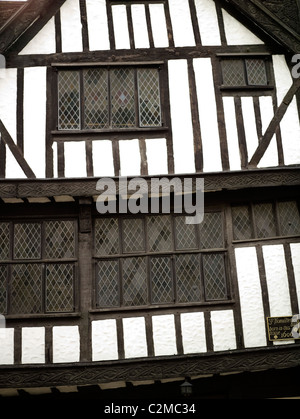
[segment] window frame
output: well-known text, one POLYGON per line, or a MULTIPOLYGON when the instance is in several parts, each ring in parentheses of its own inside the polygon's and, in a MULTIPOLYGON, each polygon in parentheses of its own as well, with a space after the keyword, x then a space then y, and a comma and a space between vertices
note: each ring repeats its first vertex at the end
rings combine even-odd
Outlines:
MULTIPOLYGON (((166 75, 167 67, 164 61, 150 61, 148 62, 125 62, 105 63, 101 62, 89 63, 71 63, 65 64, 57 63, 51 64, 54 71, 53 84, 53 88, 54 96, 52 100, 53 104, 52 127, 51 134, 55 137, 77 136, 80 137, 83 135, 96 136, 103 134, 107 137, 109 135, 117 135, 119 132, 125 136, 136 135, 136 133, 144 133, 150 136, 158 136, 169 129, 166 122, 168 119, 165 103, 166 99, 165 89, 163 88, 166 75), (107 69, 108 72, 114 69, 118 69, 122 68, 131 69, 136 73, 138 69, 158 69, 160 112, 160 126, 150 126, 140 127, 140 115, 138 103, 139 99, 139 95, 137 75, 135 74, 134 79, 135 126, 122 128, 109 126, 104 128, 96 129, 86 129, 82 123, 84 111, 83 103, 84 99, 80 96, 80 127, 76 129, 59 129, 59 114, 58 81, 58 75, 59 71, 78 71, 82 74, 83 70, 94 69, 100 68, 107 69)), ((82 96, 83 88, 83 77, 79 77, 80 89, 80 93, 82 96)), ((111 100, 109 100, 108 112, 111 113, 111 100)), ((108 88, 108 96, 110 96, 110 85, 108 88)), ((111 120, 108 122, 111 124, 111 120)))
POLYGON ((248 54, 243 53, 231 54, 225 53, 223 54, 216 54, 219 62, 220 82, 220 89, 225 92, 236 91, 246 92, 249 91, 255 91, 259 92, 263 90, 273 90, 275 87, 275 80, 272 63, 272 55, 264 53, 248 54), (238 60, 242 61, 244 73, 245 85, 228 85, 224 84, 223 68, 222 63, 226 60, 238 60), (248 83, 248 75, 246 61, 250 59, 259 59, 264 61, 265 65, 267 84, 257 85, 253 85, 248 83))
POLYGON ((26 218, 12 217, 1 218, 0 223, 9 223, 9 258, 0 260, 0 267, 7 266, 5 291, 6 293, 6 300, 4 303, 6 307, 4 315, 7 319, 24 318, 38 318, 74 316, 78 312, 79 304, 79 298, 78 279, 79 275, 78 258, 78 224, 75 217, 61 217, 57 218, 51 217, 36 218, 28 217, 26 218), (23 312, 17 313, 13 311, 11 306, 12 292, 13 270, 15 266, 20 266, 22 265, 27 266, 32 265, 41 267, 41 275, 39 279, 40 287, 40 311, 36 312, 23 312), (67 265, 71 265, 73 275, 72 280, 72 311, 55 311, 47 310, 47 276, 46 271, 48 266, 52 266, 67 265), (61 222, 65 221, 72 222, 74 227, 74 255, 67 257, 49 257, 46 253, 46 223, 56 221, 61 222), (17 258, 14 251, 15 241, 15 224, 40 224, 40 256, 35 258, 17 258))
POLYGON ((183 307, 222 305, 232 304, 234 302, 233 287, 231 277, 231 257, 229 249, 225 208, 219 207, 206 210, 205 213, 220 213, 221 217, 223 244, 223 248, 201 248, 199 232, 199 226, 194 225, 197 248, 183 249, 176 248, 176 238, 175 221, 176 217, 184 216, 184 214, 160 214, 133 215, 109 215, 95 216, 93 220, 93 282, 94 280, 93 307, 92 312, 130 311, 148 309, 171 309, 183 307), (162 216, 166 215, 171 217, 172 250, 150 251, 149 240, 148 234, 146 237, 144 251, 138 251, 134 253, 124 253, 122 250, 122 227, 123 219, 142 219, 145 233, 147 230, 147 222, 146 218, 149 216, 162 216), (123 259, 138 258, 139 257, 145 258, 146 264, 147 303, 140 305, 126 305, 123 299, 124 283, 123 279, 122 264, 123 259), (176 278, 176 257, 181 255, 197 255, 199 267, 199 283, 200 299, 196 301, 184 301, 182 302, 178 300, 178 278, 176 278), (224 265, 224 285, 227 298, 213 299, 206 298, 206 294, 205 279, 203 269, 203 255, 218 254, 223 255, 224 265), (99 261, 115 261, 118 263, 117 284, 118 287, 117 304, 109 306, 101 306, 98 303, 98 266, 99 261), (152 275, 150 265, 152 259, 161 257, 170 258, 170 280, 172 284, 172 288, 171 292, 174 298, 173 302, 153 302, 152 297, 152 275), (96 253, 95 244, 95 223, 97 219, 112 218, 117 219, 119 239, 119 251, 115 254, 98 256, 96 253))

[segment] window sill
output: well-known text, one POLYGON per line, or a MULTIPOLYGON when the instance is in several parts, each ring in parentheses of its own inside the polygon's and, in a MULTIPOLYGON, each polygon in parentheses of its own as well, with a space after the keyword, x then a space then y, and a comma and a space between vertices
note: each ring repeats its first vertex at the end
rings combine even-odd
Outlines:
POLYGON ((68 318, 77 318, 81 316, 81 312, 61 312, 59 313, 52 313, 30 314, 12 314, 4 315, 6 321, 12 321, 19 320, 17 321, 36 320, 41 320, 68 318))
POLYGON ((221 85, 220 88, 221 91, 242 91, 240 92, 247 91, 261 91, 270 90, 270 91, 274 89, 274 86, 272 85, 266 85, 260 86, 262 85, 256 86, 229 86, 221 85))

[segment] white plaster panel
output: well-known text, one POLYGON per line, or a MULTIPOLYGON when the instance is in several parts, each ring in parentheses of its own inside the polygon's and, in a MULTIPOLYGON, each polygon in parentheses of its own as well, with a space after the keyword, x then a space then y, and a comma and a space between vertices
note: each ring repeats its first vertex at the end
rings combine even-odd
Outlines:
POLYGON ((169 76, 170 98, 171 114, 172 126, 173 142, 175 173, 194 173, 195 171, 194 153, 192 120, 191 113, 191 106, 189 92, 189 87, 187 65, 187 60, 171 60, 168 62, 169 68, 169 76))
POLYGON ((202 45, 204 46, 208 45, 212 45, 216 46, 221 44, 220 34, 218 21, 215 4, 213 0, 195 0, 195 3, 200 33, 202 45))
POLYGON ((28 363, 32 364, 41 363, 45 363, 45 327, 26 327, 22 329, 22 363, 24 364, 28 363))
POLYGON ((194 60, 194 66, 196 82, 201 131, 203 152, 204 172, 222 171, 222 167, 220 145, 218 126, 217 113, 212 69, 211 58, 200 58, 194 60))
POLYGON ((88 29, 89 43, 89 47, 91 51, 100 50, 109 50, 110 48, 109 36, 108 27, 108 22, 106 6, 106 0, 86 0, 87 19, 88 29))
POLYGON ((17 92, 17 69, 0 69, 0 118, 5 126, 10 135, 16 143, 16 114, 17 92))
POLYGON ((125 354, 125 358, 147 357, 148 353, 147 346, 146 334, 145 321, 144 317, 140 317, 136 318, 124 318, 123 321, 124 346, 125 354))
POLYGON ((79 362, 80 356, 80 341, 79 330, 78 326, 53 326, 53 363, 58 363, 79 362))
POLYGON ((269 296, 270 310, 271 317, 276 316, 286 316, 292 314, 289 288, 288 281, 286 264, 284 250, 282 245, 268 245, 262 247, 263 251, 266 275, 268 292, 269 296))
MULTIPOLYGON (((294 98, 280 124, 281 129, 284 160, 286 165, 299 164, 300 160, 300 126, 296 99, 294 98)), ((273 55, 273 60, 278 102, 279 107, 284 97, 291 86, 293 81, 287 64, 283 55, 273 55)))
POLYGON ((78 142, 64 142, 65 166, 65 177, 87 177, 86 166, 86 156, 85 141, 80 141, 78 142))
POLYGON ((236 116, 234 101, 234 97, 223 97, 224 112, 226 129, 227 136, 228 150, 230 169, 233 170, 241 170, 241 162, 239 146, 237 127, 236 116))
POLYGON ((182 313, 180 317, 181 317, 181 321, 182 337, 184 353, 186 354, 191 353, 201 353, 207 351, 205 329, 204 318, 204 314, 201 312, 197 313, 182 313))
POLYGON ((211 320, 213 340, 214 351, 223 351, 232 350, 236 349, 236 339, 233 312, 232 310, 225 310, 221 311, 215 311, 211 312, 211 320))
POLYGON ((123 140, 119 142, 120 158, 121 176, 139 176, 140 174, 141 157, 140 156, 139 142, 136 138, 135 140, 123 140))
POLYGON ((79 4, 79 0, 67 0, 62 6, 60 10, 61 18, 61 26, 62 48, 62 52, 80 52, 83 50, 82 39, 82 26, 81 21, 79 4))
POLYGON ((300 244, 298 243, 294 243, 290 244, 292 259, 292 261, 294 273, 295 278, 297 295, 299 307, 300 305, 300 244))
POLYGON ((32 54, 51 54, 56 52, 55 28, 54 17, 52 17, 38 33, 34 37, 25 47, 19 54, 21 55, 32 54))
POLYGON ((195 46, 195 41, 191 19, 189 4, 188 0, 169 0, 169 6, 171 19, 173 30, 174 41, 176 47, 195 46))
POLYGON ((253 97, 242 97, 241 101, 242 107, 243 116, 245 132, 246 140, 248 155, 248 161, 250 161, 252 157, 258 146, 258 139, 256 127, 256 119, 254 110, 253 97))
POLYGON ((235 249, 235 253, 239 292, 240 298, 242 320, 245 348, 266 346, 266 338, 264 314, 261 288, 257 257, 255 246, 247 248, 239 248, 235 249))
POLYGON ((146 19, 145 6, 142 4, 136 4, 131 6, 132 17, 134 34, 135 48, 148 48, 150 47, 148 34, 147 23, 146 19))
POLYGON ((148 167, 148 175, 155 175, 168 174, 167 151, 166 138, 160 139, 150 139, 146 140, 146 151, 148 167))
POLYGON ((114 165, 113 161, 112 142, 108 140, 102 140, 100 141, 93 141, 93 158, 94 176, 101 176, 105 177, 114 176, 114 165))
POLYGON ((31 68, 25 68, 24 73, 24 157, 35 174, 39 178, 45 178, 45 147, 46 125, 46 67, 33 67, 31 68))
POLYGON ((106 320, 98 320, 92 322, 92 357, 93 361, 111 360, 118 359, 117 329, 116 328, 116 320, 112 319, 106 320))
POLYGON ((0 328, 0 365, 5 365, 14 364, 14 329, 12 328, 0 328))
POLYGON ((243 25, 226 11, 222 9, 225 31, 228 46, 229 45, 250 45, 263 44, 263 42, 243 25))
POLYGON ((177 353, 176 339, 175 324, 174 315, 161 315, 157 316, 152 316, 153 330, 153 334, 154 348, 155 356, 172 355, 178 354, 177 353))
MULTIPOLYGON (((272 97, 268 96, 260 96, 259 99, 260 108, 262 125, 263 136, 266 131, 274 115, 273 104, 272 97)), ((278 166, 279 162, 278 161, 278 152, 276 139, 276 135, 274 135, 267 149, 257 167, 271 167, 278 166)))
POLYGON ((163 4, 149 4, 151 22, 154 44, 155 47, 158 48, 169 47, 169 42, 167 29, 165 13, 163 4))
POLYGON ((6 178, 16 178, 14 179, 21 178, 27 178, 20 166, 8 147, 7 145, 6 148, 6 178))
POLYGON ((130 49, 130 43, 128 26, 126 5, 116 5, 112 7, 113 23, 114 29, 115 41, 116 49, 130 49))

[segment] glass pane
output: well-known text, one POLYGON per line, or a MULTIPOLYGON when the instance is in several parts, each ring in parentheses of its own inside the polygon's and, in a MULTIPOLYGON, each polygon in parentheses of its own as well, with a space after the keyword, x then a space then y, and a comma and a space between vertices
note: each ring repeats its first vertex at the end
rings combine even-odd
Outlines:
POLYGON ((84 88, 85 104, 84 102, 85 112, 85 129, 96 129, 107 128, 109 125, 108 96, 108 71, 105 69, 89 69, 83 71, 84 88))
POLYGON ((200 233, 200 238, 201 248, 205 249, 212 248, 223 248, 224 246, 223 228, 222 217, 222 213, 205 213, 203 222, 199 225, 200 233))
POLYGON ((80 129, 80 94, 79 71, 59 71, 58 76, 58 129, 63 130, 76 129, 80 129))
POLYGON ((97 256, 115 254, 119 253, 119 239, 118 218, 104 218, 102 219, 97 219, 95 222, 95 251, 97 256))
POLYGON ((134 76, 134 69, 119 68, 121 69, 117 69, 111 70, 110 74, 111 96, 111 110, 112 128, 128 128, 136 126, 135 115, 135 99, 134 76))
POLYGON ((280 202, 278 205, 280 221, 281 231, 281 235, 295 235, 300 234, 300 217, 298 207, 296 201, 290 201, 288 202, 280 202))
POLYGON ((42 265, 38 264, 21 264, 12 266, 11 295, 11 314, 27 314, 42 313, 42 265))
POLYGON ((227 294, 226 279, 224 254, 204 254, 203 257, 203 267, 205 288, 205 292, 206 300, 222 300, 227 299, 227 294))
POLYGON ((254 211, 257 231, 257 235, 259 238, 274 237, 276 236, 276 227, 273 209, 273 205, 271 204, 258 204, 254 205, 254 211))
POLYGON ((234 239, 237 240, 241 240, 248 239, 252 238, 251 227, 250 219, 249 208, 248 206, 238 206, 236 207, 232 207, 232 213, 233 231, 234 239))
POLYGON ((199 255, 190 255, 182 255, 176 256, 176 276, 177 294, 178 302, 182 303, 187 302, 197 302, 201 300, 200 268, 199 263, 199 255))
POLYGON ((21 224, 15 224, 14 237, 14 259, 37 259, 41 258, 41 224, 37 223, 23 223, 21 224))
POLYGON ((122 263, 123 279, 123 304, 126 306, 132 306, 147 305, 147 275, 146 258, 136 257, 138 258, 129 258, 123 259, 122 263))
POLYGON ((124 253, 131 253, 145 250, 145 246, 144 235, 145 237, 144 228, 144 220, 137 218, 130 219, 125 219, 122 221, 123 231, 122 229, 123 235, 123 249, 124 253))
POLYGON ((166 303, 170 303, 174 302, 174 297, 172 280, 171 265, 171 258, 167 257, 159 257, 155 258, 151 258, 151 273, 152 295, 152 304, 166 303))
POLYGON ((73 293, 74 265, 70 264, 55 264, 51 265, 46 265, 46 312, 71 312, 74 310, 73 293))
POLYGON ((267 85, 268 83, 267 79, 266 68, 264 60, 260 59, 247 59, 246 62, 247 74, 248 80, 248 84, 251 85, 257 86, 262 85, 267 85))
POLYGON ((75 257, 75 230, 73 221, 50 221, 46 222, 45 233, 46 234, 45 241, 45 253, 47 258, 70 258, 75 257))
POLYGON ((244 64, 243 60, 235 59, 223 59, 222 62, 223 84, 226 86, 245 86, 246 84, 244 69, 244 64))
POLYGON ((196 232, 195 225, 190 224, 186 224, 186 217, 184 216, 177 216, 179 217, 175 217, 175 221, 176 241, 176 249, 196 249, 197 247, 196 236, 196 232))
POLYGON ((6 260, 10 259, 10 224, 8 223, 0 223, 0 260, 6 260))
POLYGON ((147 229, 148 233, 149 247, 150 251, 171 251, 173 247, 172 244, 172 239, 171 218, 167 215, 165 216, 151 216, 147 217, 147 229))
POLYGON ((150 127, 161 126, 160 96, 159 81, 159 73, 158 69, 139 69, 138 72, 139 105, 140 119, 140 126, 145 127, 149 126, 150 127))
POLYGON ((112 307, 119 306, 119 262, 116 260, 109 260, 105 261, 101 261, 97 263, 97 284, 96 282, 97 290, 97 303, 99 307, 112 307))
POLYGON ((7 266, 3 265, 0 265, 0 314, 2 314, 6 313, 7 309, 7 290, 6 292, 7 286, 7 266))

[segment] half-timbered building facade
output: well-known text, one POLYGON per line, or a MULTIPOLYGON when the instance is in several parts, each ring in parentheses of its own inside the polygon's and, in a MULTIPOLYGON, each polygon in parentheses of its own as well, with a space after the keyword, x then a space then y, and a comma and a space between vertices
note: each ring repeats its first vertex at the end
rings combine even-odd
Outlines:
MULTIPOLYGON (((297 55, 300 51, 300 10, 298 1, 214 0, 31 0, 14 5, 8 1, 0 2, 0 51, 2 59, 0 74, 0 309, 4 326, 0 328, 0 395, 69 392, 91 386, 99 392, 118 387, 127 391, 129 386, 169 382, 209 383, 210 377, 230 377, 232 373, 275 370, 298 372, 300 362, 298 317, 300 310, 300 127, 299 123, 300 83, 297 55), (178 182, 204 180, 204 220, 199 224, 186 224, 186 214, 176 212, 176 195, 169 187, 176 177, 178 182), (157 201, 158 207, 166 197, 171 199, 171 212, 129 213, 119 210, 137 190, 129 182, 142 177, 148 186, 154 178, 163 185, 157 194, 147 191, 147 199, 157 201), (96 207, 102 195, 98 179, 114 179, 117 194, 106 197, 106 204, 116 203, 117 213, 100 214, 96 207), (287 333, 271 326, 282 319, 294 319, 294 332, 284 323, 287 333)), ((288 395, 282 387, 267 396, 300 396, 290 389, 288 395)), ((229 396, 223 388, 222 397, 229 396)))

